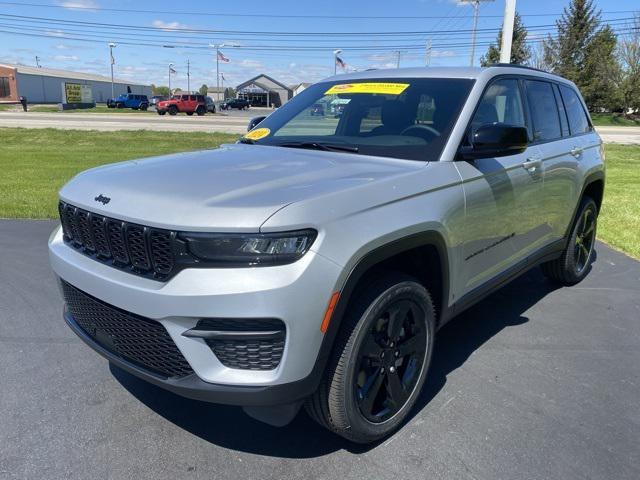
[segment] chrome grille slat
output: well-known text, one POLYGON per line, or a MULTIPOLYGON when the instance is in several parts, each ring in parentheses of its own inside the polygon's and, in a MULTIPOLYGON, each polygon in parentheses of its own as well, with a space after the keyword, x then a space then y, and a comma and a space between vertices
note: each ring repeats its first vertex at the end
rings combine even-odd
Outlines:
POLYGON ((112 266, 132 273, 155 278, 161 280, 165 279, 173 273, 175 265, 174 254, 174 244, 177 232, 153 228, 119 220, 83 210, 65 202, 60 202, 58 207, 63 231, 63 238, 65 242, 85 255, 112 266))

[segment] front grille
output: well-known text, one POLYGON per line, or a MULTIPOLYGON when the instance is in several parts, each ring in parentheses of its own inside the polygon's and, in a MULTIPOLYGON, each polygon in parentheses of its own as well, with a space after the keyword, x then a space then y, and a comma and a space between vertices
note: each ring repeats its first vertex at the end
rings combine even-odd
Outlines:
POLYGON ((171 338, 166 330, 159 322, 130 313, 107 304, 62 281, 64 298, 70 314, 79 327, 94 341, 111 353, 150 372, 164 377, 175 378, 186 377, 194 372, 171 338))
POLYGON ((201 319, 196 328, 202 330, 215 330, 227 332, 248 332, 277 331, 279 335, 268 339, 256 339, 249 337, 245 339, 206 339, 206 343, 210 346, 213 352, 222 364, 229 368, 248 370, 272 370, 278 367, 284 350, 286 331, 284 323, 277 319, 201 319))
POLYGON ((176 236, 176 232, 148 227, 103 216, 84 210, 64 202, 59 202, 59 209, 64 241, 84 254, 114 267, 140 275, 162 280, 167 279, 173 272, 175 265, 174 243, 176 236))

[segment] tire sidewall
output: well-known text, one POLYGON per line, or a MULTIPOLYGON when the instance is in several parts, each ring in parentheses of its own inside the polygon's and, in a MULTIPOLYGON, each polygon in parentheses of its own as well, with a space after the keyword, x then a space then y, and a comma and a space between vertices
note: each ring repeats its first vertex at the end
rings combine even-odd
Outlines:
POLYGON ((595 244, 591 250, 588 261, 583 270, 579 273, 576 272, 576 261, 575 248, 574 248, 578 232, 580 221, 587 210, 591 209, 594 217, 594 245, 597 232, 597 221, 598 213, 596 204, 592 199, 587 197, 583 200, 577 216, 568 242, 564 268, 569 276, 572 283, 578 283, 587 276, 590 271, 593 258, 593 253, 595 249, 595 244))
POLYGON ((346 373, 337 387, 344 399, 344 413, 345 419, 352 430, 360 435, 374 440, 387 435, 403 423, 418 397, 426 379, 432 354, 435 329, 435 316, 431 299, 424 287, 415 281, 405 280, 392 286, 384 291, 375 299, 361 316, 342 355, 348 355, 346 373), (418 381, 404 406, 392 417, 381 423, 372 423, 363 416, 357 405, 355 389, 355 377, 358 364, 358 352, 372 324, 388 304, 400 300, 413 300, 423 313, 424 324, 427 334, 427 346, 423 364, 418 381))

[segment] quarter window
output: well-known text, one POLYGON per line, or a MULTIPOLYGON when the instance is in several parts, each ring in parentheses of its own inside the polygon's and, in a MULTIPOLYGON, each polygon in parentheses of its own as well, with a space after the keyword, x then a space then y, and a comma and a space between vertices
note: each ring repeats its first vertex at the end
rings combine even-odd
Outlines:
POLYGON ((11 96, 9 78, 7 77, 0 77, 0 98, 7 97, 11 96))
POLYGON ((565 86, 560 86, 560 89, 569 121, 569 125, 572 135, 574 135, 589 132, 591 128, 590 124, 582 104, 578 96, 574 90, 565 86))
POLYGON ((557 139, 562 136, 558 110, 551 83, 541 81, 527 80, 526 83, 527 98, 532 117, 534 133, 534 141, 545 141, 557 139))

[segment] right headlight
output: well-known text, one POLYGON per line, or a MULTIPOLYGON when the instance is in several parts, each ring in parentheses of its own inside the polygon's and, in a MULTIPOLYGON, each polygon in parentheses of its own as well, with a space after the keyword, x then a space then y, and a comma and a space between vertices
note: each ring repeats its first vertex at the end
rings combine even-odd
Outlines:
POLYGON ((294 262, 303 256, 309 249, 317 235, 316 231, 311 229, 297 231, 262 234, 222 234, 200 233, 180 233, 179 238, 185 242, 187 250, 191 255, 200 261, 223 267, 242 266, 268 266, 288 264, 294 262))

